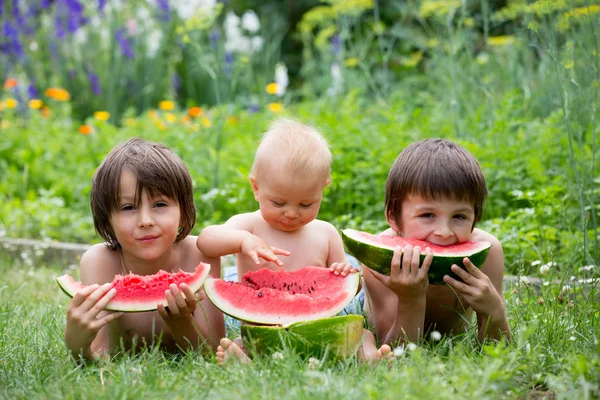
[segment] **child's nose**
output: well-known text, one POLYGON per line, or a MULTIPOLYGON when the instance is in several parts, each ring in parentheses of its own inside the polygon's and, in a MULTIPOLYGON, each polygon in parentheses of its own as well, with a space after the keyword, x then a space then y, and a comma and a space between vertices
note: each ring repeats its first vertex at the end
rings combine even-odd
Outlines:
POLYGON ((139 226, 143 227, 150 226, 154 225, 154 224, 151 211, 146 207, 142 207, 139 209, 138 216, 138 222, 139 226))
POLYGON ((436 228, 435 232, 434 232, 437 237, 444 238, 444 239, 452 236, 453 232, 449 224, 445 223, 440 223, 436 228))
POLYGON ((298 217, 298 213, 296 209, 292 207, 288 208, 287 208, 284 213, 285 217, 291 219, 296 218, 298 217))

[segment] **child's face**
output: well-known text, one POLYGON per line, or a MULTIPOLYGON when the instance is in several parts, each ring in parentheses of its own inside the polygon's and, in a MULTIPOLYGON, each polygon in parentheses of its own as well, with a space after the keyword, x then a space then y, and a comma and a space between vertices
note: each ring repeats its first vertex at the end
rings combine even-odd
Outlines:
POLYGON ((121 175, 119 187, 120 198, 118 208, 111 213, 110 223, 123 252, 142 260, 155 260, 164 254, 171 248, 177 237, 181 214, 179 206, 177 202, 164 196, 150 197, 146 190, 142 192, 140 203, 137 207, 133 204, 136 193, 137 180, 131 171, 125 169, 121 175))
POLYGON ((323 191, 330 179, 301 176, 296 175, 284 170, 264 170, 262 176, 258 179, 254 177, 250 178, 255 197, 258 202, 262 216, 269 225, 279 230, 288 232, 295 231, 312 221, 317 217, 322 198, 323 191))
POLYGON ((425 240, 438 245, 449 245, 464 242, 469 240, 475 216, 474 206, 469 203, 447 199, 442 201, 427 200, 418 195, 409 195, 402 203, 401 217, 395 220, 391 216, 387 216, 390 227, 404 237, 425 240))

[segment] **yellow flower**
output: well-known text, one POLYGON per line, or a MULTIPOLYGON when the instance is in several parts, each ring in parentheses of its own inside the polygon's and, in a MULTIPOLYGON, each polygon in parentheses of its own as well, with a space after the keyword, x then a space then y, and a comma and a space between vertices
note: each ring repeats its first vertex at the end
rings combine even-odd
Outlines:
POLYGON ((404 66, 409 68, 413 68, 417 66, 423 57, 423 53, 421 51, 412 52, 410 56, 401 57, 400 60, 400 64, 404 66))
POLYGON ((271 112, 278 113, 282 111, 283 111, 283 105, 280 103, 269 103, 267 106, 267 107, 271 112))
POLYGON ((170 123, 173 123, 177 121, 177 117, 173 114, 171 113, 167 113, 165 116, 166 120, 170 123))
POLYGON ((358 58, 354 57, 350 57, 352 58, 349 58, 344 61, 344 65, 348 67, 353 67, 357 65, 358 65, 359 61, 358 58))
POLYGON ((10 126, 10 122, 8 120, 4 119, 0 122, 0 130, 4 129, 8 129, 10 126))
POLYGON ((125 120, 125 124, 129 127, 135 127, 136 125, 136 119, 134 118, 128 118, 125 120))
POLYGON ((161 110, 168 111, 172 110, 175 108, 175 104, 172 101, 164 100, 159 103, 159 107, 161 110))
POLYGON ((5 100, 5 107, 10 109, 15 108, 18 104, 18 103, 15 99, 9 98, 5 100))
POLYGON ((92 127, 89 125, 81 125, 79 128, 79 133, 83 135, 89 135, 93 133, 93 127, 92 127))
POLYGON ((567 69, 573 69, 574 67, 574 61, 572 60, 564 64, 564 68, 567 69))
POLYGON ((239 119, 237 117, 233 116, 228 116, 226 120, 226 123, 229 125, 236 125, 239 121, 239 119))
POLYGON ((212 126, 212 122, 206 117, 202 117, 201 122, 204 127, 209 128, 212 126))
POLYGON ((510 45, 514 43, 515 41, 515 37, 513 36, 496 36, 492 37, 488 37, 487 44, 490 46, 497 46, 497 47, 501 46, 510 45))
POLYGON ((276 94, 278 89, 278 87, 276 83, 269 83, 266 87, 266 92, 269 94, 276 94))
POLYGON ((29 108, 34 109, 39 109, 42 107, 43 103, 41 100, 37 99, 32 99, 28 101, 29 108))
POLYGON ((97 120, 102 121, 107 121, 110 117, 110 113, 106 111, 96 111, 94 114, 94 116, 97 120))

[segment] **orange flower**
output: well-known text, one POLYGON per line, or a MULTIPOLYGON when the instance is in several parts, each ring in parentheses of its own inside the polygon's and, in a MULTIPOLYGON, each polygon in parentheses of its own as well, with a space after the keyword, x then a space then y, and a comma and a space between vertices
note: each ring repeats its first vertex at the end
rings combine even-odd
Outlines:
POLYGON ((191 121, 191 117, 186 115, 187 116, 182 116, 180 122, 181 120, 181 123, 185 124, 189 124, 191 121))
POLYGON ((200 107, 191 107, 190 109, 189 107, 188 114, 189 116, 195 118, 200 116, 203 115, 204 112, 202 108, 200 107))
POLYGON ((83 135, 89 135, 93 133, 93 129, 91 126, 87 125, 82 125, 80 126, 79 127, 79 133, 83 135))
POLYGON ((153 109, 148 112, 148 114, 150 119, 153 120, 156 118, 157 118, 157 111, 153 109))
POLYGON ((283 111, 283 105, 280 103, 269 103, 267 106, 267 107, 271 112, 278 113, 282 111, 283 111))
POLYGON ((266 87, 266 92, 269 94, 276 94, 278 89, 278 87, 276 83, 269 83, 266 87))
POLYGON ((17 86, 17 80, 13 78, 9 78, 5 81, 4 86, 4 90, 6 90, 10 88, 13 88, 17 86))
POLYGON ((175 104, 171 101, 164 100, 159 102, 159 107, 161 110, 168 111, 172 110, 175 108, 175 104))
POLYGON ((40 112, 43 118, 48 118, 50 114, 50 108, 47 106, 42 106, 41 110, 40 108, 40 112))
POLYGON ((59 88, 50 88, 45 91, 46 96, 47 96, 54 99, 58 101, 67 101, 70 99, 70 95, 65 89, 59 88))
POLYGON ((96 111, 94 114, 94 118, 100 121, 107 121, 110 117, 110 113, 106 111, 96 111))
POLYGON ((43 103, 41 100, 37 99, 30 99, 28 103, 29 108, 34 109, 39 109, 42 107, 43 103))

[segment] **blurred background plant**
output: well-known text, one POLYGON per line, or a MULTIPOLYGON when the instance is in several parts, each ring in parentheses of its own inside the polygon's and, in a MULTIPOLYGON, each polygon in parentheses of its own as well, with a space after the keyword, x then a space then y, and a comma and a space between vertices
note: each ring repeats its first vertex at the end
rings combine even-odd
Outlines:
POLYGON ((600 91, 599 25, 600 6, 586 0, 536 1, 514 0, 415 0, 382 2, 375 0, 278 1, 142 0, 44 0, 26 1, 12 0, 0 4, 0 82, 4 82, 0 102, 0 234, 86 242, 95 241, 88 204, 90 176, 109 149, 124 138, 139 135, 168 144, 187 162, 195 181, 199 228, 256 207, 246 179, 255 147, 272 118, 284 113, 318 125, 329 139, 334 155, 333 179, 319 216, 339 226, 375 231, 383 229, 383 189, 387 171, 400 150, 412 141, 433 136, 454 139, 478 156, 488 180, 490 195, 482 224, 503 241, 508 270, 514 273, 538 273, 539 264, 557 263, 554 270, 563 272, 600 264, 600 173, 598 163, 598 102, 600 91))

